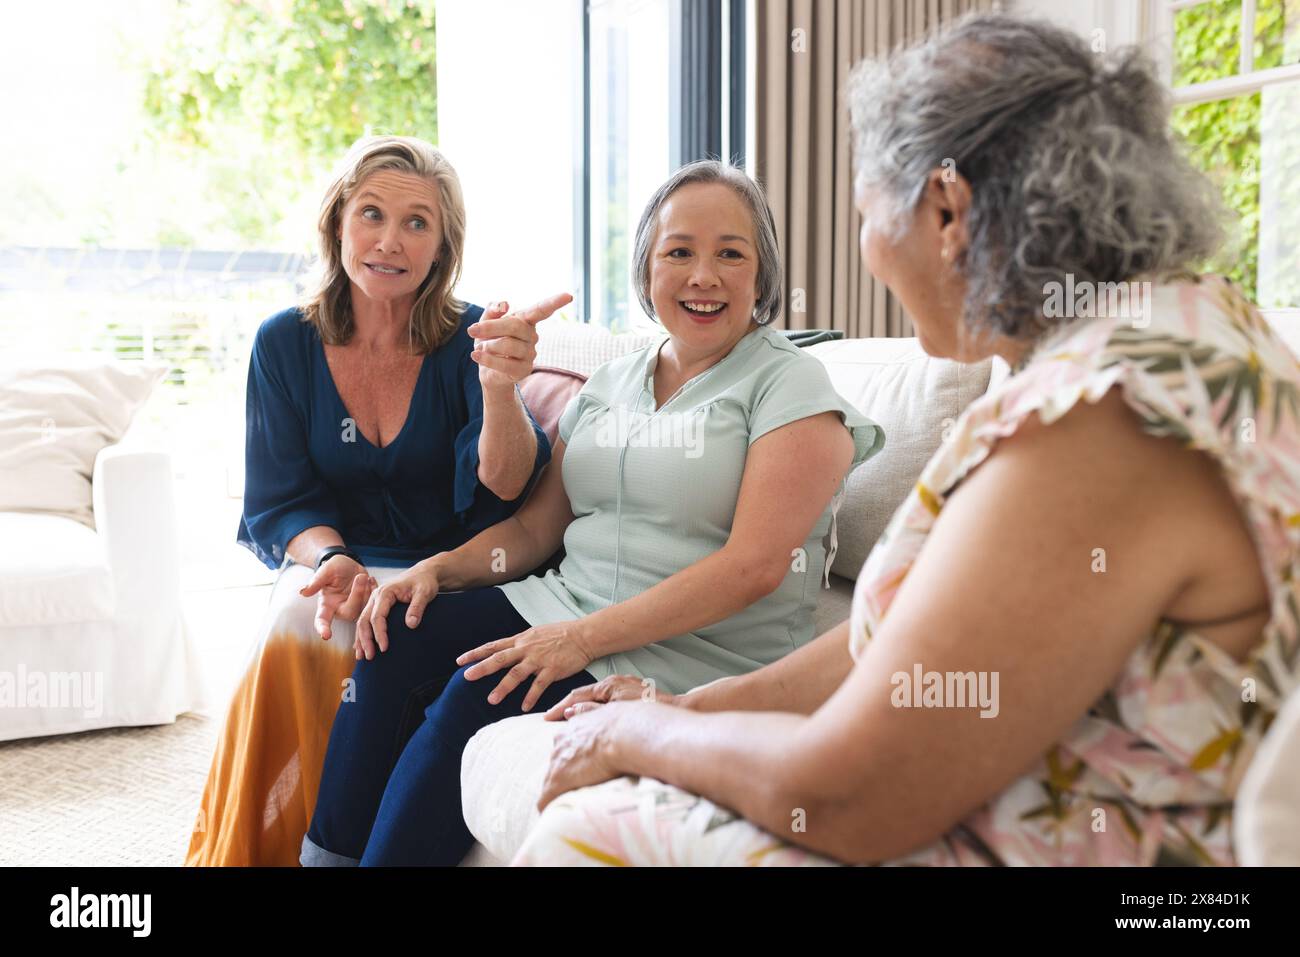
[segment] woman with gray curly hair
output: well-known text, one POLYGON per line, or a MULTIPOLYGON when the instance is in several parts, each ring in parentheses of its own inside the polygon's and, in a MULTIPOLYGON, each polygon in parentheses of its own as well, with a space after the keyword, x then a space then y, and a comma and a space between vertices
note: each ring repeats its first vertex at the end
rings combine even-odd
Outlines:
POLYGON ((1040 21, 977 15, 917 46, 856 70, 849 90, 863 261, 903 302, 928 353, 968 362, 998 354, 1014 373, 966 410, 875 547, 858 579, 851 620, 767 668, 653 702, 639 702, 640 684, 616 676, 568 695, 547 717, 573 720, 558 736, 543 796, 544 811, 516 863, 775 863, 1082 864, 1233 863, 1232 812, 1237 785, 1263 733, 1297 680, 1300 487, 1297 362, 1230 282, 1188 272, 1219 244, 1218 212, 1210 187, 1188 164, 1169 130, 1167 94, 1138 50, 1097 58, 1080 37, 1040 21))

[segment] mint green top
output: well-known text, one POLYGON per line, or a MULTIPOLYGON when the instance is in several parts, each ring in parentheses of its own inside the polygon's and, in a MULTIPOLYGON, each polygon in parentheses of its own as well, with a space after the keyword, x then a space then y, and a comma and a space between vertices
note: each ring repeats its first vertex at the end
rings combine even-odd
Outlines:
MULTIPOLYGON (((575 519, 564 533, 565 556, 558 570, 499 586, 530 626, 575 619, 633 597, 722 548, 730 534, 749 446, 762 436, 791 422, 827 411, 838 411, 853 435, 855 450, 850 470, 883 448, 884 432, 836 393, 822 364, 769 327, 758 327, 743 337, 724 359, 690 380, 656 411, 653 376, 662 342, 602 365, 567 406, 559 422, 559 437, 564 442, 563 481, 575 519)), ((790 570, 778 589, 730 618, 683 635, 597 659, 586 667, 598 680, 613 673, 652 678, 660 689, 676 694, 721 677, 748 672, 788 654, 814 637, 812 614, 834 546, 834 510, 840 494, 813 526, 801 555, 791 556, 790 570)))

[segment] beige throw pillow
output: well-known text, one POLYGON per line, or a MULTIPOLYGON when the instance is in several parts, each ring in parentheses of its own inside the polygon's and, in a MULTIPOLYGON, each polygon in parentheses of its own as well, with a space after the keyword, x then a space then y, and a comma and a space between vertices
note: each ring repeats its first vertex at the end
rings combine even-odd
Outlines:
POLYGON ((600 366, 609 361, 662 340, 665 334, 653 329, 616 334, 594 323, 581 323, 552 319, 538 325, 537 364, 561 368, 589 377, 600 366))
POLYGON ((143 403, 166 372, 165 365, 119 362, 87 356, 0 366, 0 511, 35 512, 65 516, 94 529, 91 481, 96 456, 104 448, 120 440, 143 403))
POLYGON ((874 544, 960 413, 986 390, 990 376, 990 360, 966 365, 926 355, 916 338, 869 338, 844 340, 809 346, 806 351, 822 361, 837 392, 885 431, 884 450, 851 472, 837 519, 838 548, 832 571, 853 581, 874 544))

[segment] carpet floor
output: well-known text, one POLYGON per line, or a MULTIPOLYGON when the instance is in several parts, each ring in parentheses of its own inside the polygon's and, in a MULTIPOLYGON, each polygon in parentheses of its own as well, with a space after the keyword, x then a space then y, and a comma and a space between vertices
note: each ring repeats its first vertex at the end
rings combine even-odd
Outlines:
POLYGON ((112 729, 0 743, 0 866, 29 865, 56 866, 177 866, 182 864, 219 731, 220 721, 187 715, 168 725, 112 729))

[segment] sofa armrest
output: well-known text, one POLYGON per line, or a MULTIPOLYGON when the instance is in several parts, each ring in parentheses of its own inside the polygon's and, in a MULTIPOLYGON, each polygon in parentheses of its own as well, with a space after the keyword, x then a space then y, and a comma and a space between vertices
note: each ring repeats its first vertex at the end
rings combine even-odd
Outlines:
POLYGON ((93 506, 96 525, 114 582, 119 616, 130 618, 175 615, 179 610, 180 580, 180 554, 170 455, 160 451, 125 447, 120 443, 102 449, 95 460, 92 481, 93 506))
POLYGON ((1293 867, 1300 866, 1300 688, 1292 691, 1270 726, 1251 762, 1237 792, 1233 820, 1233 838, 1239 864, 1248 866, 1293 867))

